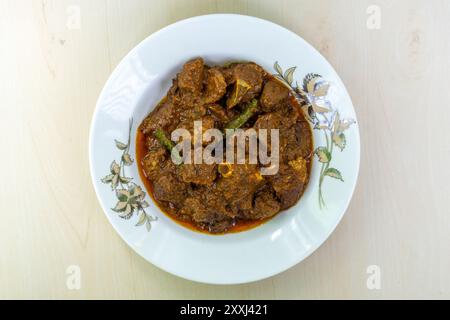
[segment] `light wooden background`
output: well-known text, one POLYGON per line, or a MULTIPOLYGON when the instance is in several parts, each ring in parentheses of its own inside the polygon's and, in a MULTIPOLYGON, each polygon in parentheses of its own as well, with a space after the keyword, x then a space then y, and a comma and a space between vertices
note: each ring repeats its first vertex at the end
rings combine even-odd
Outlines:
POLYGON ((136 298, 140 299, 203 298, 237 299, 308 298, 450 298, 450 211, 448 205, 450 194, 450 103, 450 0, 389 0, 243 1, 46 0, 0 0, 0 179, 0 298, 136 298), (271 279, 247 285, 219 287, 193 283, 172 276, 154 267, 132 252, 112 229, 100 208, 91 183, 88 165, 88 133, 96 99, 112 70, 130 49, 153 32, 183 18, 217 12, 230 12, 252 15, 273 21, 298 33, 322 52, 335 67, 347 86, 357 111, 362 138, 362 164, 358 186, 347 214, 331 238, 307 260, 288 271, 271 279), (66 288, 66 269, 71 265, 79 265, 82 273, 82 290, 71 291, 66 288), (381 290, 368 290, 366 286, 368 265, 378 265, 381 269, 381 290), (367 8, 374 3, 381 9, 381 30, 367 29, 367 8), (67 23, 74 5, 81 9, 81 30, 67 29, 67 23))

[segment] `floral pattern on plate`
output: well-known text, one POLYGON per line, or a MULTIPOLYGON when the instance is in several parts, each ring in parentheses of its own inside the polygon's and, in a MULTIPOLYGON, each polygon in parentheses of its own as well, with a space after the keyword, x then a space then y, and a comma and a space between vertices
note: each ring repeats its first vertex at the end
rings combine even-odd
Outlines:
POLYGON ((131 132, 133 124, 133 120, 130 118, 128 136, 128 141, 126 144, 115 139, 115 145, 118 150, 122 151, 121 161, 118 164, 115 159, 110 166, 110 174, 101 179, 102 183, 106 184, 110 184, 112 189, 115 193, 118 200, 116 206, 112 210, 118 214, 122 219, 128 220, 132 218, 135 213, 139 216, 136 226, 141 226, 145 225, 149 232, 151 229, 151 223, 157 220, 157 218, 150 215, 144 210, 149 207, 149 203, 145 200, 146 194, 141 187, 132 182, 133 179, 126 177, 125 168, 134 164, 134 161, 129 153, 131 140, 131 132))

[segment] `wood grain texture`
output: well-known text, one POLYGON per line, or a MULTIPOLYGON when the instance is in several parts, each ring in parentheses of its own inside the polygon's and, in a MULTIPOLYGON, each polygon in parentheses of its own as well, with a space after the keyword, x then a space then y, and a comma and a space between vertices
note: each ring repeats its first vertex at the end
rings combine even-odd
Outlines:
POLYGON ((338 0, 292 1, 251 0, 247 1, 137 0, 0 0, 0 108, 1 112, 0 203, 0 298, 129 298, 133 299, 212 298, 224 299, 335 298, 450 298, 450 212, 449 207, 450 103, 450 2, 446 0, 338 0), (87 148, 90 123, 97 97, 111 71, 131 48, 150 34, 167 25, 183 18, 217 12, 243 13, 267 19, 286 27, 302 36, 326 56, 340 74, 354 101, 362 136, 362 165, 357 189, 347 214, 331 238, 307 260, 281 275, 256 283, 237 286, 209 286, 182 280, 159 270, 132 252, 110 226, 100 208, 90 181, 87 148), (66 270, 69 265, 80 265, 82 274, 82 290, 68 291, 66 270), (367 7, 374 4, 381 8, 381 30, 367 29, 367 7), (381 290, 367 290, 368 265, 378 265, 381 269, 381 290), (81 9, 81 30, 66 28, 74 5, 81 9))

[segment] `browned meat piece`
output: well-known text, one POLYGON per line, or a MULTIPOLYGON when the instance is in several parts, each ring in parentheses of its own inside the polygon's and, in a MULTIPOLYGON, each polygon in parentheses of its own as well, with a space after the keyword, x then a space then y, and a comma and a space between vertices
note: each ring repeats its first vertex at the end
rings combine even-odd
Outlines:
MULTIPOLYGON (((254 127, 256 130, 261 129, 279 129, 283 127, 284 127, 287 122, 279 113, 268 113, 258 117, 257 121, 255 123, 254 127)), ((270 136, 270 134, 268 131, 268 136, 270 136)))
POLYGON ((210 104, 212 105, 208 105, 207 108, 210 112, 213 117, 218 121, 228 123, 226 122, 230 121, 230 118, 225 108, 218 104, 210 104))
POLYGON ((201 119, 202 121, 202 135, 204 135, 205 131, 210 130, 208 129, 213 129, 215 126, 215 121, 213 117, 211 116, 206 116, 201 119))
POLYGON ((223 196, 219 189, 214 187, 206 188, 204 187, 197 190, 197 194, 201 194, 201 197, 207 207, 209 212, 213 214, 221 220, 225 219, 234 218, 235 214, 230 208, 229 204, 223 196))
MULTIPOLYGON (((192 143, 194 143, 194 127, 195 121, 202 121, 202 132, 197 134, 201 134, 201 137, 204 138, 204 133, 209 129, 211 129, 215 127, 215 121, 213 117, 211 116, 205 116, 201 118, 193 120, 187 120, 180 124, 178 128, 182 128, 187 130, 190 132, 192 139, 192 143)), ((203 138, 202 143, 205 145, 209 143, 209 142, 204 139, 203 138)))
POLYGON ((272 217, 278 213, 282 209, 280 204, 275 197, 270 191, 266 190, 255 197, 255 203, 254 208, 251 215, 252 219, 266 219, 272 217))
POLYGON ((185 122, 189 121, 194 122, 192 121, 197 120, 206 115, 207 111, 207 109, 203 104, 197 103, 199 104, 195 103, 191 106, 186 106, 186 104, 180 113, 180 122, 185 122))
POLYGON ((233 84, 233 74, 234 68, 237 64, 242 63, 247 63, 245 62, 236 62, 232 63, 228 63, 221 67, 220 66, 220 70, 224 76, 227 85, 230 85, 232 82, 233 84))
POLYGON ((254 193, 249 193, 249 194, 242 198, 234 202, 232 206, 230 206, 230 208, 234 215, 240 219, 245 220, 254 220, 252 216, 254 193))
MULTIPOLYGON (((267 146, 268 150, 271 150, 271 134, 270 129, 279 129, 279 142, 280 158, 283 159, 283 151, 285 147, 285 141, 283 138, 283 133, 287 130, 289 130, 289 120, 288 120, 280 115, 282 114, 274 112, 275 113, 269 113, 259 116, 257 121, 255 123, 254 128, 257 132, 260 129, 264 129, 268 130, 267 133, 267 146)), ((261 140, 260 143, 264 143, 261 140)))
POLYGON ((233 208, 236 212, 236 214, 240 213, 241 212, 245 212, 251 210, 253 206, 253 201, 254 195, 253 193, 249 193, 248 196, 245 197, 241 199, 235 203, 235 207, 233 208))
MULTIPOLYGON (((296 159, 300 156, 304 158, 309 158, 312 150, 312 134, 309 125, 306 121, 301 121, 295 122, 295 120, 283 116, 283 112, 274 112, 272 113, 267 113, 259 117, 254 126, 255 130, 262 129, 279 129, 279 135, 280 159, 288 161, 296 159)), ((268 139, 269 141, 268 146, 270 149, 270 134, 268 131, 268 139)))
POLYGON ((176 207, 181 207, 186 197, 186 185, 178 180, 173 173, 168 173, 161 176, 155 181, 154 186, 154 196, 158 201, 169 202, 176 207))
POLYGON ((271 184, 276 193, 276 195, 281 202, 281 210, 284 210, 294 205, 300 198, 303 193, 304 188, 305 184, 298 176, 296 171, 290 166, 285 164, 280 164, 280 168, 279 173, 271 178, 271 184))
POLYGON ((302 158, 308 159, 312 156, 313 146, 313 137, 309 123, 305 120, 296 123, 295 128, 296 140, 298 144, 299 154, 299 156, 304 157, 302 158))
POLYGON ((200 94, 203 88, 204 70, 204 64, 203 59, 199 58, 188 62, 183 66, 183 70, 181 72, 178 76, 178 86, 181 90, 196 94, 200 94))
POLYGON ((301 157, 308 159, 312 156, 312 134, 309 125, 306 121, 301 121, 296 123, 291 127, 280 131, 280 149, 281 159, 288 161, 294 160, 301 157))
POLYGON ((234 218, 231 213, 226 208, 226 204, 221 197, 213 193, 208 193, 201 195, 199 191, 195 196, 187 198, 182 208, 179 212, 180 215, 188 216, 202 228, 207 230, 212 233, 221 233, 226 231, 234 224, 234 218))
POLYGON ((202 201, 202 197, 191 197, 187 198, 181 211, 185 214, 189 214, 194 221, 203 223, 212 224, 217 220, 225 220, 229 218, 228 216, 222 214, 216 210, 212 209, 209 204, 202 201))
POLYGON ((275 196, 275 192, 271 186, 265 184, 265 185, 249 197, 245 198, 239 204, 238 214, 239 218, 246 220, 258 220, 270 218, 280 212, 281 208, 279 201, 275 196))
POLYGON ((169 132, 175 129, 178 123, 179 115, 178 111, 176 107, 170 100, 166 99, 166 100, 159 104, 156 108, 143 122, 140 127, 141 131, 145 134, 152 134, 155 130, 160 129, 164 130, 169 132))
POLYGON ((227 84, 233 84, 239 79, 250 86, 249 90, 235 104, 242 102, 247 102, 251 100, 257 96, 262 90, 263 83, 266 76, 267 75, 263 68, 254 63, 240 63, 234 64, 227 68, 222 69, 226 80, 227 84))
POLYGON ((148 150, 152 150, 157 149, 161 147, 161 145, 157 139, 152 135, 148 135, 146 136, 145 137, 145 145, 147 149, 148 150))
POLYGON ((236 204, 248 196, 253 194, 262 183, 264 183, 264 179, 260 174, 257 165, 243 164, 226 164, 222 165, 219 165, 219 171, 222 177, 216 182, 216 189, 222 196, 222 197, 232 205, 236 204))
POLYGON ((162 168, 165 166, 166 156, 166 150, 161 147, 160 148, 149 151, 142 161, 143 170, 147 178, 152 179, 150 180, 155 180, 161 172, 162 168))
POLYGON ((208 214, 204 205, 200 200, 199 198, 195 197, 188 197, 185 201, 182 208, 179 212, 179 214, 183 215, 188 216, 192 219, 197 222, 208 222, 208 214))
POLYGON ((299 149, 300 143, 296 140, 295 127, 290 127, 288 128, 283 128, 280 132, 280 153, 281 161, 288 161, 293 160, 297 158, 299 154, 299 149))
POLYGON ((268 112, 276 111, 279 106, 287 103, 287 101, 289 94, 289 89, 279 81, 275 80, 271 80, 266 83, 263 90, 260 100, 262 109, 263 111, 268 112))
POLYGON ((297 177, 301 182, 305 184, 308 181, 309 165, 308 161, 304 158, 300 156, 297 159, 289 161, 289 166, 294 170, 297 177))
POLYGON ((255 123, 254 127, 257 131, 257 129, 278 129, 289 128, 295 124, 297 120, 297 113, 293 114, 290 113, 286 114, 286 110, 284 109, 279 111, 270 113, 266 113, 259 116, 257 121, 255 123))
POLYGON ((224 96, 226 92, 227 85, 224 77, 220 70, 216 68, 212 68, 207 71, 207 75, 206 88, 204 98, 204 102, 208 104, 216 102, 224 96))
POLYGON ((213 183, 217 176, 217 165, 213 164, 212 165, 204 164, 185 164, 180 166, 178 170, 180 176, 183 181, 187 183, 193 183, 199 185, 204 185, 209 186, 213 183))

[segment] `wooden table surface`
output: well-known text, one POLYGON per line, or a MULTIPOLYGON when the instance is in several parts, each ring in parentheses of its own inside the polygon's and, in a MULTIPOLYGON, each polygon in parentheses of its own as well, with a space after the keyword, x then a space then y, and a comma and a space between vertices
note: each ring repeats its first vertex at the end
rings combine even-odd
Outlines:
POLYGON ((0 106, 1 110, 0 203, 0 298, 129 298, 133 299, 214 298, 223 299, 336 298, 450 298, 450 212, 449 208, 450 150, 450 0, 384 0, 249 1, 135 0, 0 0, 0 106), (247 14, 270 20, 294 31, 311 43, 334 65, 350 92, 358 115, 362 139, 361 170, 357 188, 347 214, 331 238, 307 260, 278 276, 252 284, 235 286, 216 286, 193 283, 165 273, 140 258, 117 235, 101 210, 91 183, 88 161, 88 134, 96 100, 108 76, 126 53, 147 36, 169 24, 188 17, 218 12, 247 14), (71 286, 71 276, 80 274, 80 288, 71 286))

